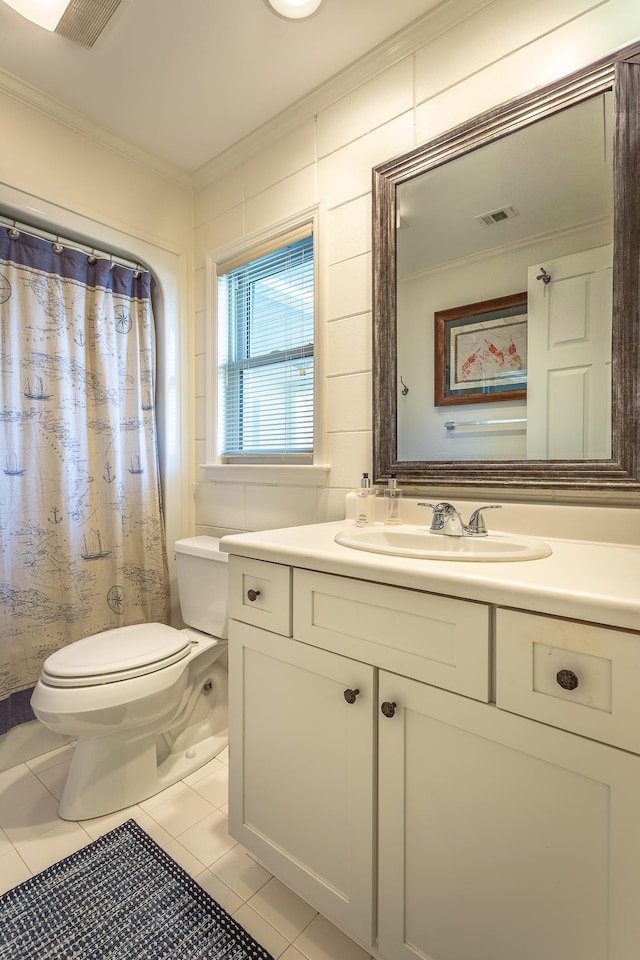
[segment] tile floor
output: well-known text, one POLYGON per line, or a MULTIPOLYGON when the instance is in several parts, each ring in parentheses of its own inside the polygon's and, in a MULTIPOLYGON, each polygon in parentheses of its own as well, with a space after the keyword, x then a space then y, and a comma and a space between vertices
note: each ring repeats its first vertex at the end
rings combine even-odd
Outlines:
POLYGON ((131 817, 278 960, 368 960, 368 954, 248 856, 244 849, 229 836, 227 829, 228 782, 227 751, 164 792, 123 811, 101 818, 76 822, 62 821, 57 814, 57 807, 74 747, 66 746, 0 773, 0 894, 100 836, 131 817))

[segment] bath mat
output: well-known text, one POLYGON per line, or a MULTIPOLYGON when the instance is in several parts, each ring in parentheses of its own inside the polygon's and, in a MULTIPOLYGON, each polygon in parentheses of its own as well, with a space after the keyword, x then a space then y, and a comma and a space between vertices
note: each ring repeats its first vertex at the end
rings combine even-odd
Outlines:
POLYGON ((134 820, 130 820, 85 847, 0 896, 0 958, 8 960, 161 960, 274 960, 231 916, 141 829, 134 820))

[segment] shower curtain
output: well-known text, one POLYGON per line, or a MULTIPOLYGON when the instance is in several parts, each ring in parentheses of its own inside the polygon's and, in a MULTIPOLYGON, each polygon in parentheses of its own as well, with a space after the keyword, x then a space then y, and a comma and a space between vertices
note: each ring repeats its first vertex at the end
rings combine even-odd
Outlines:
POLYGON ((166 621, 168 614, 168 583, 154 410, 155 350, 149 274, 10 228, 0 228, 0 733, 33 717, 28 701, 46 656, 58 649, 87 635, 138 622, 166 621))

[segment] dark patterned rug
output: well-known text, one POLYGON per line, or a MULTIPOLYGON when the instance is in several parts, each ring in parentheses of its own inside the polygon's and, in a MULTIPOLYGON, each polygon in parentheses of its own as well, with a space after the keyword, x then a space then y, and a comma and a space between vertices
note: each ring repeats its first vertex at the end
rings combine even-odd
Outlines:
POLYGON ((211 897, 132 820, 0 896, 0 958, 6 960, 161 960, 272 960, 271 956, 211 897))

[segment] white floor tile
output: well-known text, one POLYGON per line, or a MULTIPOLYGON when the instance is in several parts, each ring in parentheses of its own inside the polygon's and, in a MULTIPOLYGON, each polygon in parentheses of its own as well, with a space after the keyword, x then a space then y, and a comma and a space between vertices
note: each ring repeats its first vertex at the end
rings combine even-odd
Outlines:
POLYGON ((26 764, 23 763, 7 769, 0 771, 0 793, 3 793, 30 772, 26 764))
POLYGON ((58 800, 61 800, 71 764, 72 756, 69 755, 63 758, 60 763, 42 769, 37 772, 37 777, 58 800))
POLYGON ((293 942, 300 933, 309 925, 316 915, 316 911, 277 879, 271 878, 248 902, 250 907, 258 913, 280 932, 288 941, 293 942))
POLYGON ((220 763, 216 769, 201 779, 191 784, 192 789, 219 809, 228 803, 228 768, 220 763))
POLYGON ((295 940, 294 945, 303 955, 308 960, 369 960, 369 952, 363 949, 339 930, 323 917, 318 914, 315 918, 295 940))
POLYGON ((233 914, 241 907, 243 902, 241 898, 236 894, 217 876, 210 870, 206 870, 194 877, 197 883, 212 896, 214 900, 222 906, 228 913, 233 914))
POLYGON ((148 812, 155 807, 170 800, 175 796, 180 794, 184 790, 185 782, 179 782, 174 784, 157 794, 147 799, 140 802, 139 805, 142 809, 148 812))
POLYGON ((203 862, 205 866, 209 867, 236 845, 236 841, 228 835, 228 820, 226 816, 216 809, 208 816, 187 830, 178 835, 179 842, 195 856, 203 862))
POLYGON ((207 865, 193 853, 185 848, 178 840, 172 838, 163 848, 167 854, 181 866, 190 876, 194 877, 202 872, 207 865))
POLYGON ((142 814, 140 807, 135 805, 119 811, 99 817, 79 821, 79 823, 89 835, 92 839, 96 839, 130 819, 139 820, 142 814))
POLYGON ((248 905, 244 904, 232 916, 277 960, 289 946, 289 941, 248 905))
POLYGON ((166 830, 149 815, 142 810, 136 815, 132 817, 140 827, 160 846, 165 849, 170 842, 174 839, 166 830))
POLYGON ((5 832, 0 827, 0 857, 9 851, 13 849, 13 844, 5 832))
POLYGON ((14 848, 0 856, 0 893, 3 893, 26 880, 32 875, 30 870, 14 848))
POLYGON ((213 812, 216 808, 201 796, 186 785, 181 784, 181 789, 173 792, 169 798, 158 804, 151 807, 142 808, 169 833, 174 837, 201 821, 213 812))
POLYGON ((226 765, 221 762, 217 756, 183 779, 182 783, 192 786, 199 781, 206 778, 220 770, 221 767, 226 769, 226 765))
POLYGON ((18 767, 0 773, 0 827, 3 827, 8 818, 12 818, 20 807, 32 805, 47 797, 51 796, 50 792, 38 778, 26 765, 22 764, 18 767))
POLYGON ((292 945, 281 955, 281 960, 308 960, 297 949, 297 948, 292 945))
POLYGON ((92 839, 80 825, 74 822, 59 821, 58 825, 40 836, 21 844, 19 850, 21 856, 33 873, 37 873, 59 860, 64 858, 89 843, 92 839))
POLYGON ((244 900, 248 900, 272 877, 269 872, 249 856, 240 845, 236 845, 233 849, 215 861, 210 869, 240 897, 244 900))
POLYGON ((49 831, 59 824, 58 809, 58 799, 52 794, 48 792, 38 797, 34 803, 17 804, 5 810, 2 817, 4 831, 13 844, 17 846, 49 831))
POLYGON ((43 771, 55 766, 70 759, 73 755, 74 746, 68 743, 67 745, 35 758, 26 761, 26 766, 38 775, 43 771))

